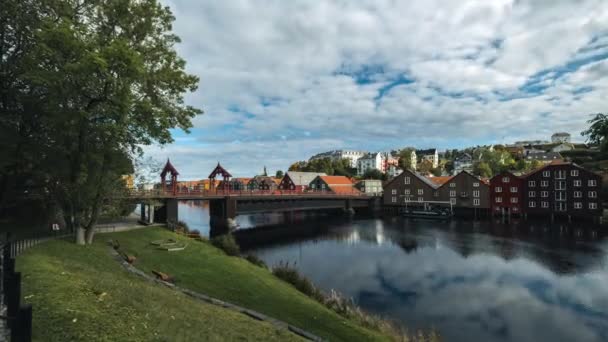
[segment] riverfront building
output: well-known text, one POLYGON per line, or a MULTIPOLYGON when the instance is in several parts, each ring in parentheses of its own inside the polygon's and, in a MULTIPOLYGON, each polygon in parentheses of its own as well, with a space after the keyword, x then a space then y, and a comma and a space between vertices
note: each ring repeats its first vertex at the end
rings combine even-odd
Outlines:
POLYGON ((350 194, 359 193, 350 179, 344 176, 317 176, 309 185, 310 190, 317 191, 324 191, 331 192, 337 194, 350 194))
POLYGON ((525 191, 523 184, 524 184, 524 179, 518 175, 510 172, 503 172, 496 175, 490 179, 490 187, 489 198, 492 214, 497 215, 509 216, 512 215, 521 215, 523 210, 522 206, 524 202, 523 195, 525 191))
POLYGON ((318 176, 328 176, 324 173, 308 172, 304 172, 288 171, 283 178, 278 186, 278 190, 286 190, 291 191, 302 192, 308 189, 311 182, 318 176))
MULTIPOLYGON (((448 202, 455 208, 470 209, 477 213, 477 211, 487 212, 490 208, 489 184, 485 181, 474 175, 466 171, 462 171, 455 176, 450 178, 438 188, 439 196, 439 201, 448 202)), ((444 177, 435 177, 438 178, 446 178, 444 177)))

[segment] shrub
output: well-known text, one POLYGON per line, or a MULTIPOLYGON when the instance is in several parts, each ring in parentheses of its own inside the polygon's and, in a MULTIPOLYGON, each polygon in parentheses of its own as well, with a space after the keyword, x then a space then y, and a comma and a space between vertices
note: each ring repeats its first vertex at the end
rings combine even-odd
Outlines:
POLYGON ((176 224, 177 228, 181 228, 186 233, 190 232, 190 229, 187 223, 183 221, 179 220, 176 224))
POLYGON ((315 287, 311 281, 304 276, 300 274, 296 268, 292 266, 287 262, 279 262, 279 264, 272 268, 272 272, 275 276, 284 281, 288 283, 293 285, 296 289, 308 296, 322 303, 323 303, 324 295, 320 290, 315 287))
POLYGON ((255 255, 251 254, 250 254, 245 257, 246 260, 255 265, 263 268, 267 268, 267 266, 265 262, 261 259, 255 255))
POLYGON ((240 250, 239 246, 236 242, 232 234, 226 234, 220 236, 214 237, 211 241, 212 245, 224 251, 228 255, 233 256, 237 256, 240 254, 240 250))

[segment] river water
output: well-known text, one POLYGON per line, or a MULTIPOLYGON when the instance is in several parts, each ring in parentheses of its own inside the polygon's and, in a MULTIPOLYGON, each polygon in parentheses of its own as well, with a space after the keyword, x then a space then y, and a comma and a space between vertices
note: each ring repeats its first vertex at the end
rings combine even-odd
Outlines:
MULTIPOLYGON (((288 224, 283 214, 236 217, 240 227, 236 234, 245 236, 247 253, 254 253, 271 266, 283 261, 291 263, 324 290, 334 289, 353 299, 366 310, 395 320, 411 329, 435 328, 448 341, 608 341, 608 241, 601 229, 590 224, 553 224, 536 221, 513 221, 506 223, 495 221, 456 220, 449 222, 404 219, 399 217, 372 218, 368 217, 348 217, 298 216, 288 224), (273 224, 276 228, 257 228, 273 224)), ((206 202, 180 202, 179 217, 204 234, 209 234, 209 220, 206 202)))

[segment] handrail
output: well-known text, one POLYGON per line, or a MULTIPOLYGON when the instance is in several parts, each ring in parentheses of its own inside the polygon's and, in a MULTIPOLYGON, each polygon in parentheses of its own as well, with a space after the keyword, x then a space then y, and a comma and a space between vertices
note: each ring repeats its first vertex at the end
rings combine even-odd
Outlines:
POLYGON ((137 198, 142 197, 160 197, 167 198, 185 196, 190 196, 211 197, 215 196, 219 197, 234 196, 242 197, 265 196, 299 196, 303 197, 310 196, 324 196, 336 198, 361 197, 367 198, 375 196, 357 191, 336 193, 331 191, 316 191, 312 190, 304 191, 280 190, 200 190, 194 189, 192 190, 179 190, 175 192, 171 191, 153 190, 133 190, 129 191, 129 197, 133 197, 137 198))

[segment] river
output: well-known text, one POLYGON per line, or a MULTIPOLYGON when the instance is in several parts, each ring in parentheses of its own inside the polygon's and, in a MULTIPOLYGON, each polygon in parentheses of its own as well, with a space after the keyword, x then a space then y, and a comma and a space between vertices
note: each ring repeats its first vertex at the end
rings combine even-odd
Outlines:
MULTIPOLYGON (((292 263, 323 290, 334 289, 353 299, 365 310, 393 319, 411 329, 435 328, 448 341, 608 341, 608 240, 599 228, 589 223, 569 224, 516 220, 506 223, 495 221, 454 220, 450 222, 405 219, 398 217, 327 217, 301 214, 287 224, 283 213, 237 217, 240 232, 247 238, 246 253, 254 253, 271 266, 282 261, 292 263), (276 228, 256 228, 273 224, 276 228)), ((179 215, 193 229, 198 229, 205 235, 209 234, 209 218, 205 201, 180 202, 179 215)))

